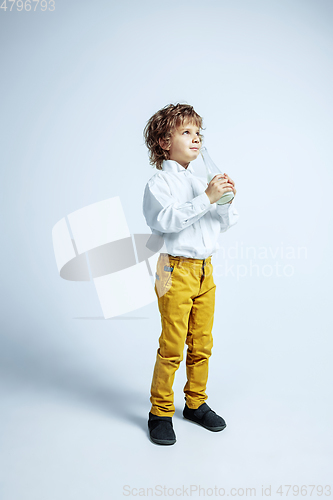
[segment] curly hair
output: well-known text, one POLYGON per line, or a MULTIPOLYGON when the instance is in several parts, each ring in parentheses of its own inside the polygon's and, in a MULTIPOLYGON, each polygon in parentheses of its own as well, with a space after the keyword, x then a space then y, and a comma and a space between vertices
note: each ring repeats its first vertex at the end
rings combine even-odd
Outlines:
MULTIPOLYGON (((192 106, 178 103, 175 105, 171 103, 155 113, 148 121, 143 132, 145 143, 149 152, 149 164, 157 167, 155 168, 162 171, 162 162, 169 159, 169 151, 161 147, 159 143, 159 139, 164 139, 169 147, 171 137, 174 131, 177 127, 182 125, 186 122, 194 123, 199 129, 203 129, 202 124, 202 117, 196 113, 192 106)), ((199 134, 200 140, 202 143, 203 135, 199 134)))

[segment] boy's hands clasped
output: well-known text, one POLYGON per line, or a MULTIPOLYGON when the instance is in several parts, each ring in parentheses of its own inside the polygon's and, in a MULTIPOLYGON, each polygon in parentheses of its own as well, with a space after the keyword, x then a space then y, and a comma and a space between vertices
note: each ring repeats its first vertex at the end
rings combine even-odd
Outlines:
POLYGON ((235 182, 225 173, 216 175, 215 175, 208 185, 208 187, 205 191, 210 200, 211 205, 212 204, 218 201, 221 197, 221 196, 227 192, 233 191, 234 195, 236 195, 235 182))

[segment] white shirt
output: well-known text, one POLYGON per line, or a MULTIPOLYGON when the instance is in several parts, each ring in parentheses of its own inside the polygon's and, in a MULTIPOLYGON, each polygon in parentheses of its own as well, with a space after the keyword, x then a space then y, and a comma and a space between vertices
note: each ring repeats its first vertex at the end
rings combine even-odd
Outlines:
POLYGON ((151 228, 152 233, 163 237, 167 253, 174 256, 181 256, 198 259, 205 259, 215 253, 219 247, 217 241, 220 232, 224 232, 237 223, 239 216, 233 202, 223 205, 211 204, 205 190, 207 186, 206 179, 193 175, 193 168, 190 164, 186 169, 174 160, 164 160, 162 164, 162 170, 153 175, 146 185, 143 200, 143 212, 147 225, 151 228))

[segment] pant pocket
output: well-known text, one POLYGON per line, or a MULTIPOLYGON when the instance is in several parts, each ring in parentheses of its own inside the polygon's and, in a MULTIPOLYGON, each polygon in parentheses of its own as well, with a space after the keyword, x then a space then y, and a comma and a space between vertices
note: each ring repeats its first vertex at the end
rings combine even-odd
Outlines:
POLYGON ((157 270, 155 277, 155 287, 158 293, 158 296, 161 297, 170 290, 172 283, 172 273, 174 269, 174 266, 170 266, 164 265, 166 266, 160 266, 157 270))

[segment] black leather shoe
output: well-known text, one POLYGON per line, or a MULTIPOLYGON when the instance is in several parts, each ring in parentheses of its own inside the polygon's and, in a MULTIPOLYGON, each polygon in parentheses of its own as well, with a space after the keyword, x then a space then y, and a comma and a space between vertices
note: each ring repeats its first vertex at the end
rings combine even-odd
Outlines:
POLYGON ((174 430, 173 431, 172 417, 165 417, 157 416, 149 412, 149 418, 148 423, 149 433, 151 441, 156 444, 165 445, 173 445, 176 441, 176 436, 174 430))
POLYGON ((190 409, 185 403, 185 407, 183 413, 184 418, 192 421, 198 424, 211 431, 215 432, 223 430, 226 426, 225 420, 214 412, 205 402, 199 408, 195 409, 190 409))

